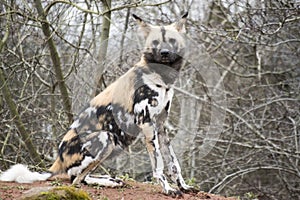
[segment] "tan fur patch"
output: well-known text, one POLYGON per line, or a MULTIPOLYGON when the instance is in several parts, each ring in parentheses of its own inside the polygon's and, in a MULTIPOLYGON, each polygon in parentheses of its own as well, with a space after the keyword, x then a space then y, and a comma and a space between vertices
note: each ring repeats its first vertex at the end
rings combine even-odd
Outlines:
POLYGON ((152 142, 154 135, 154 131, 152 126, 148 123, 140 125, 140 129, 141 128, 143 133, 145 137, 145 139, 147 150, 149 153, 153 152, 155 150, 151 142, 152 142))
POLYGON ((143 57, 142 57, 140 61, 139 62, 134 65, 136 66, 147 66, 147 63, 143 57))
MULTIPOLYGON (((63 153, 62 156, 64 160, 63 163, 60 159, 60 157, 58 157, 49 169, 52 173, 56 173, 65 172, 65 168, 66 169, 77 161, 82 159, 82 155, 78 153, 77 154, 69 155, 65 153, 63 153)), ((70 129, 66 134, 63 139, 62 141, 69 141, 73 138, 77 136, 77 134, 74 129, 70 129)))
POLYGON ((62 164, 60 159, 59 156, 48 170, 53 173, 56 174, 62 172, 64 172, 64 170, 61 165, 62 164))
POLYGON ((63 155, 64 161, 62 162, 59 157, 58 157, 52 165, 48 170, 53 173, 56 174, 60 173, 65 172, 66 169, 75 163, 83 158, 82 154, 77 153, 75 154, 69 155, 65 153, 63 153, 63 155))
POLYGON ((120 78, 117 82, 117 86, 118 90, 114 91, 114 98, 112 103, 116 103, 123 107, 124 108, 129 112, 131 112, 132 111, 133 103, 134 88, 135 74, 133 70, 135 68, 131 68, 129 71, 122 76, 120 78))
POLYGON ((83 159, 83 155, 79 153, 76 153, 71 155, 64 153, 63 154, 64 162, 61 164, 63 165, 61 165, 63 169, 66 169, 78 161, 82 160, 83 159))
POLYGON ((116 85, 117 82, 115 82, 110 85, 103 91, 95 97, 90 101, 90 106, 95 107, 101 106, 104 105, 104 106, 109 104, 110 102, 111 104, 112 98, 112 93, 114 92, 116 85))
POLYGON ((62 140, 63 141, 68 141, 72 139, 73 137, 77 136, 77 134, 74 129, 70 129, 65 135, 62 140))
POLYGON ((130 70, 109 86, 102 92, 93 99, 91 100, 90 105, 94 107, 101 106, 105 106, 109 104, 110 103, 115 103, 125 108, 126 111, 131 112, 132 110, 133 101, 134 87, 134 82, 135 74, 133 70, 133 68, 130 69, 130 70))

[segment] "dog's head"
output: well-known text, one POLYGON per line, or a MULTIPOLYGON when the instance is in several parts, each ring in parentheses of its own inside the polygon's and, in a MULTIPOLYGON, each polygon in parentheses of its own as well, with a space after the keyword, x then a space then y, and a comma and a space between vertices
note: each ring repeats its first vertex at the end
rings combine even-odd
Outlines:
POLYGON ((137 21, 140 27, 140 31, 142 32, 145 39, 145 48, 143 54, 143 58, 146 63, 155 63, 167 65, 177 70, 181 70, 180 69, 185 48, 185 42, 184 37, 186 20, 188 12, 181 17, 181 19, 176 22, 169 25, 163 26, 155 26, 147 23, 143 21, 139 16, 133 15, 133 16, 137 21))

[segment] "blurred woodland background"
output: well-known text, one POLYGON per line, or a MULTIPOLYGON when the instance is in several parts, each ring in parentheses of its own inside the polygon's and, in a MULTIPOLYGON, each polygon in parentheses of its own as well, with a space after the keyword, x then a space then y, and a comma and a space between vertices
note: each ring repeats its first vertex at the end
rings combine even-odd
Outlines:
MULTIPOLYGON (((0 5, 0 158, 0 169, 4 170, 14 163, 25 163, 39 171, 50 166, 57 154, 57 147, 71 122, 92 97, 125 72, 139 60, 143 45, 137 34, 137 26, 131 16, 132 12, 153 24, 168 24, 179 18, 185 11, 189 11, 187 27, 187 37, 192 45, 188 45, 187 51, 192 53, 186 58, 187 62, 177 81, 171 113, 166 128, 173 140, 174 149, 180 159, 183 174, 190 184, 197 184, 202 190, 231 196, 236 195, 243 199, 300 199, 300 0, 294 0, 139 0, 116 1, 106 0, 32 0, 28 1, 14 0, 1 0, 0 5), (218 88, 212 92, 212 87, 218 88)), ((151 175, 150 163, 143 144, 140 139, 126 152, 122 152, 119 157, 103 164, 102 171, 118 175, 127 174, 137 180, 146 182, 151 175)))

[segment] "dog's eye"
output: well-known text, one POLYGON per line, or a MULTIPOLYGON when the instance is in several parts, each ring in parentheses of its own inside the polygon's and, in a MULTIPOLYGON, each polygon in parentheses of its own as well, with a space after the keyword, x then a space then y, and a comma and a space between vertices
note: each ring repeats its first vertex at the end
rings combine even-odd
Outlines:
POLYGON ((170 44, 173 45, 177 42, 176 41, 174 38, 170 38, 169 41, 170 44))
POLYGON ((152 41, 153 46, 157 46, 159 43, 159 41, 157 40, 153 40, 155 41, 152 41))

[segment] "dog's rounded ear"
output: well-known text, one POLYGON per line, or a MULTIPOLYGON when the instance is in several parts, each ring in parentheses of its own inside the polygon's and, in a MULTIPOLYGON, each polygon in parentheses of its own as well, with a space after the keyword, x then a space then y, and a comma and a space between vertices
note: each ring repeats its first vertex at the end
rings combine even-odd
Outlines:
POLYGON ((185 25, 187 20, 188 12, 187 12, 183 15, 182 15, 181 19, 178 21, 172 24, 178 32, 185 33, 186 33, 186 30, 185 25))
POLYGON ((147 38, 148 34, 149 34, 151 29, 151 25, 148 24, 141 19, 141 18, 134 14, 132 14, 133 18, 135 18, 135 19, 138 24, 140 29, 143 33, 144 38, 147 38))

